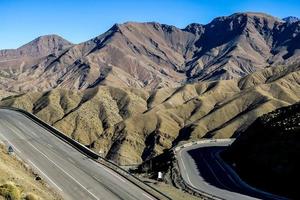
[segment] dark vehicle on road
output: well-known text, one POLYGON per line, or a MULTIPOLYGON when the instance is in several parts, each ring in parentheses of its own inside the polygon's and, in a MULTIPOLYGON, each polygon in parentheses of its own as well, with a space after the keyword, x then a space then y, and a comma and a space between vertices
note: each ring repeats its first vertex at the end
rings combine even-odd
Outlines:
POLYGON ((14 150, 12 146, 10 145, 9 144, 8 150, 8 154, 10 154, 10 155, 14 153, 14 150))

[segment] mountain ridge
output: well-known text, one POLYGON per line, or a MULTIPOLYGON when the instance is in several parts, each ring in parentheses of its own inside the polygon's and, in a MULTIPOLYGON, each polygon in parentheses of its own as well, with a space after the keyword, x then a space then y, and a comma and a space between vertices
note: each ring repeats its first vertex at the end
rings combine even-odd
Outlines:
POLYGON ((45 92, 31 92, 2 99, 0 105, 18 107, 31 112, 68 135, 97 152, 100 152, 108 158, 122 165, 131 164, 138 164, 159 154, 185 140, 197 140, 203 138, 223 138, 236 137, 252 123, 256 118, 277 108, 293 104, 300 101, 299 85, 300 71, 299 64, 295 65, 271 67, 258 71, 238 80, 230 80, 208 81, 180 86, 176 88, 163 88, 153 91, 144 89, 109 86, 98 86, 80 91, 58 88, 45 92))
POLYGON ((25 56, 40 57, 45 56, 60 50, 65 46, 72 45, 72 43, 71 43, 60 36, 55 34, 50 34, 48 35, 44 35, 40 36, 29 42, 15 49, 6 49, 0 50, 0 60, 2 56, 3 57, 10 56, 14 57, 19 56, 25 56))
POLYGON ((297 17, 291 16, 289 16, 282 19, 283 20, 288 23, 293 23, 299 21, 300 19, 297 17))
POLYGON ((269 66, 285 65, 299 62, 300 53, 299 38, 300 22, 287 23, 275 17, 260 13, 236 13, 229 16, 218 17, 205 25, 193 23, 182 29, 169 25, 152 22, 139 23, 135 22, 129 22, 114 25, 106 32, 85 42, 73 45, 66 42, 66 47, 52 53, 47 56, 36 59, 26 58, 30 60, 24 63, 16 62, 3 62, 0 56, 0 74, 5 74, 7 79, 0 85, 0 89, 15 92, 24 92, 32 90, 43 91, 56 87, 81 90, 99 85, 142 88, 153 90, 163 87, 176 87, 183 84, 188 83, 210 80, 236 79, 269 66), (11 67, 17 72, 11 72, 11 67))

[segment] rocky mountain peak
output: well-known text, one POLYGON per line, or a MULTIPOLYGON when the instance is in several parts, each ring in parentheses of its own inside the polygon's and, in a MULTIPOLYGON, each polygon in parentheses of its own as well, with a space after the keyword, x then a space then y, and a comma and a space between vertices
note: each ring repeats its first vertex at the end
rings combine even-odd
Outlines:
POLYGON ((196 34, 200 34, 204 32, 204 28, 202 24, 196 23, 192 23, 190 24, 183 29, 185 31, 192 32, 190 33, 196 34))
MULTIPOLYGON (((0 66, 19 68, 25 59, 19 58, 20 62, 10 63, 3 62, 25 55, 33 57, 39 57, 55 53, 44 60, 32 59, 25 63, 32 76, 37 76, 32 66, 39 66, 41 69, 37 79, 44 84, 46 89, 58 84, 64 87, 77 89, 102 85, 156 89, 162 87, 174 87, 186 82, 193 82, 207 80, 233 79, 242 77, 271 65, 290 64, 299 60, 299 28, 298 23, 288 24, 277 18, 266 14, 248 12, 250 13, 236 13, 231 15, 216 18, 206 25, 193 23, 182 29, 169 25, 152 22, 139 23, 135 22, 128 22, 114 25, 106 32, 90 40, 68 48, 71 43, 56 35, 42 36, 16 50, 8 51, 0 51, 0 66), (49 85, 43 76, 53 80, 53 85, 49 85), (3 58, 2 54, 12 56, 3 58), (43 74, 46 70, 48 74, 43 74)), ((28 74, 19 79, 20 85, 27 80, 28 74)))
POLYGON ((226 16, 218 17, 212 20, 212 22, 205 26, 214 26, 220 24, 224 25, 225 24, 234 24, 239 27, 244 26, 248 26, 252 24, 256 26, 263 26, 268 25, 270 29, 271 28, 272 28, 274 24, 279 24, 284 22, 278 18, 272 16, 264 13, 250 12, 244 12, 240 13, 235 13, 229 16, 226 16))
POLYGON ((64 49, 73 45, 72 43, 57 35, 52 34, 54 35, 47 35, 41 36, 22 46, 16 49, 8 49, 0 50, 0 60, 14 59, 22 57, 29 57, 36 58, 46 56, 53 53, 57 53, 64 49))
POLYGON ((68 46, 72 45, 72 43, 57 35, 56 35, 52 34, 54 35, 47 35, 41 36, 26 44, 22 46, 17 49, 20 53, 21 54, 29 55, 30 56, 36 56, 47 55, 61 50, 68 46))
POLYGON ((300 19, 297 17, 291 16, 289 16, 282 19, 282 20, 288 23, 293 23, 299 21, 300 21, 300 19))

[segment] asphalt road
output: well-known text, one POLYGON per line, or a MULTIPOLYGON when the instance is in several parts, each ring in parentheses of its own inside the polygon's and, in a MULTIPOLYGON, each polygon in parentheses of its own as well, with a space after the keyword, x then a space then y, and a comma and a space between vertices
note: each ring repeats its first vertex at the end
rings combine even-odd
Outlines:
POLYGON ((198 144, 180 149, 177 153, 177 157, 181 174, 185 182, 192 187, 200 190, 212 195, 219 197, 223 199, 237 200, 246 199, 285 199, 285 198, 270 194, 256 189, 245 184, 232 169, 230 166, 229 166, 220 158, 218 153, 226 148, 231 142, 210 142, 212 143, 198 144))
POLYGON ((113 171, 87 157, 68 144, 62 141, 37 124, 18 112, 4 109, 0 109, 0 138, 4 143, 12 145, 17 155, 29 165, 47 182, 62 195, 64 199, 93 200, 109 200, 122 199, 149 200, 156 199, 113 171))

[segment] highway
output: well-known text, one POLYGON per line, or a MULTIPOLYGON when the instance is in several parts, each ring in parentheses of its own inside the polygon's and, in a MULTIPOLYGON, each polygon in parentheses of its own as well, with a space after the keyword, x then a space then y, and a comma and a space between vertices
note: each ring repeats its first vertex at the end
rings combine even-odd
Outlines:
POLYGON ((286 199, 254 188, 248 185, 240 179, 231 167, 220 158, 219 153, 233 142, 229 140, 212 141, 210 142, 206 142, 199 144, 190 144, 180 148, 175 152, 181 175, 184 181, 191 189, 205 193, 216 197, 216 199, 228 199, 232 200, 249 199, 286 199))
POLYGON ((4 109, 0 109, 0 140, 7 145, 12 145, 15 151, 16 155, 29 165, 36 172, 65 199, 104 200, 128 199, 139 200, 154 200, 155 198, 120 175, 112 170, 100 164, 89 158, 65 142, 61 140, 45 129, 22 114, 18 112, 4 109))

